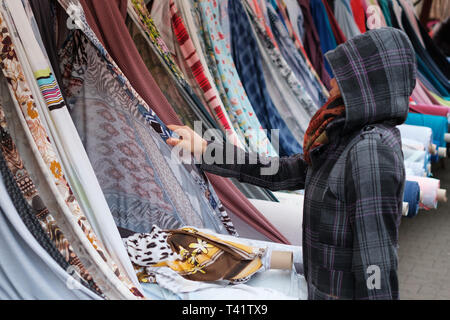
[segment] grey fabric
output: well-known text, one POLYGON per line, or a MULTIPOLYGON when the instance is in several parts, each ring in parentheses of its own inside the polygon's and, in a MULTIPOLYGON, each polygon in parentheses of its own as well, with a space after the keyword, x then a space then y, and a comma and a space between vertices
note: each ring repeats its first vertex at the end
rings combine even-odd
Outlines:
MULTIPOLYGON (((399 299, 397 270, 398 264, 397 250, 398 240, 398 228, 401 218, 405 173, 400 135, 395 125, 405 121, 408 111, 408 99, 415 85, 416 68, 413 49, 407 37, 403 32, 390 28, 384 28, 367 32, 348 41, 329 54, 328 58, 335 74, 345 102, 346 117, 333 120, 326 129, 329 142, 310 151, 312 165, 308 166, 301 155, 284 158, 265 158, 247 153, 235 147, 234 164, 203 163, 202 168, 210 172, 274 190, 293 190, 305 187, 305 198, 303 215, 303 259, 309 299, 399 299), (280 168, 274 175, 262 175, 260 169, 274 167, 278 162, 280 168), (380 286, 368 287, 367 282, 376 269, 380 286), (245 159, 244 164, 238 164, 237 159, 245 159)), ((229 148, 214 142, 209 144, 205 155, 224 152, 229 148)))
POLYGON ((81 285, 77 286, 78 282, 59 266, 39 244, 23 223, 18 214, 9 197, 2 179, 0 179, 0 250, 1 254, 0 265, 0 300, 33 300, 37 299, 56 300, 96 300, 100 298, 88 289, 81 285))

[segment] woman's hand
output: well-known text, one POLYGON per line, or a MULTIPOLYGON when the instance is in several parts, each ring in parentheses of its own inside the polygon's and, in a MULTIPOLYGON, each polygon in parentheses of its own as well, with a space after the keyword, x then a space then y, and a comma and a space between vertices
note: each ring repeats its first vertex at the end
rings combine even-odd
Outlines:
POLYGON ((205 151, 207 147, 207 141, 203 139, 203 138, 190 128, 188 126, 168 125, 167 127, 178 135, 181 139, 171 138, 167 139, 166 141, 169 145, 173 146, 177 146, 187 152, 191 153, 195 156, 197 160, 200 160, 205 151))

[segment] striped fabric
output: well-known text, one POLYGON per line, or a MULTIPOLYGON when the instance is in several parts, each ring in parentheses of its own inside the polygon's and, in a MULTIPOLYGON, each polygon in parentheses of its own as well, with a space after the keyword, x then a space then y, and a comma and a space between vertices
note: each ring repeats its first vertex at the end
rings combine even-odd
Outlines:
POLYGON ((196 81, 202 90, 206 101, 211 110, 214 110, 215 114, 214 114, 226 131, 231 130, 231 127, 225 114, 216 90, 213 88, 206 75, 202 64, 198 56, 194 45, 185 26, 183 21, 173 0, 171 0, 170 3, 171 20, 174 33, 179 44, 183 57, 191 69, 196 81))
POLYGON ((53 110, 65 107, 64 99, 63 98, 58 85, 55 78, 51 72, 49 68, 37 71, 34 74, 41 92, 49 110, 53 110))

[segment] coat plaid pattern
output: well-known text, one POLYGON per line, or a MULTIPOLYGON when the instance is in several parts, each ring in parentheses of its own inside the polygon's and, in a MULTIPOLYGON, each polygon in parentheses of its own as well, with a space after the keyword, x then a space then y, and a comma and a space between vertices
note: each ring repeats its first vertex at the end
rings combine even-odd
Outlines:
MULTIPOLYGON (((303 226, 303 253, 305 276, 308 283, 309 299, 399 299, 397 271, 398 260, 397 256, 398 228, 400 223, 405 175, 400 135, 395 126, 405 121, 408 111, 409 97, 415 85, 416 69, 415 55, 409 40, 403 32, 388 27, 369 31, 348 41, 326 55, 335 75, 346 107, 346 117, 337 119, 327 126, 327 132, 330 142, 311 150, 311 163, 309 167, 300 155, 282 158, 264 158, 235 149, 235 160, 246 158, 246 164, 208 164, 205 158, 202 167, 208 171, 274 190, 292 190, 305 188, 305 196, 303 226), (273 166, 275 162, 279 164, 279 170, 274 175, 261 175, 261 168, 273 166), (256 164, 249 164, 250 158, 257 159, 256 164)), ((211 142, 209 152, 226 152, 228 147, 211 142)))

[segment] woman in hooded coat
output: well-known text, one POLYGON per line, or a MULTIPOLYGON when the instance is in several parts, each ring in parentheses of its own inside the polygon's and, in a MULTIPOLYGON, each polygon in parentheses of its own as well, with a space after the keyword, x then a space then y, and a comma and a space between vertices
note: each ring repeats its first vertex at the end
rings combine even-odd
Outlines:
POLYGON ((416 70, 415 54, 409 39, 402 31, 391 28, 379 28, 355 37, 325 55, 335 75, 330 99, 313 117, 305 136, 303 154, 280 158, 272 157, 268 158, 246 152, 227 143, 208 142, 186 127, 171 126, 182 139, 169 138, 168 143, 194 153, 202 160, 201 167, 209 172, 273 190, 292 190, 305 189, 303 228, 303 255, 304 271, 308 286, 309 299, 399 299, 397 268, 398 229, 401 218, 405 174, 400 134, 396 126, 404 122, 408 113, 410 96, 415 86, 416 70))

